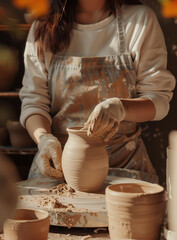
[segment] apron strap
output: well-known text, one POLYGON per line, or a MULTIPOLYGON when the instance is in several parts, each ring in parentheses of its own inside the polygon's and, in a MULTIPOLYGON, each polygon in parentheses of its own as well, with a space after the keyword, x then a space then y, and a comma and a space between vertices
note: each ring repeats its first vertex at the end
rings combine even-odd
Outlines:
POLYGON ((118 24, 117 23, 118 34, 120 46, 120 54, 123 54, 128 51, 126 51, 125 39, 125 35, 123 23, 123 18, 121 13, 121 9, 119 8, 117 12, 118 24))

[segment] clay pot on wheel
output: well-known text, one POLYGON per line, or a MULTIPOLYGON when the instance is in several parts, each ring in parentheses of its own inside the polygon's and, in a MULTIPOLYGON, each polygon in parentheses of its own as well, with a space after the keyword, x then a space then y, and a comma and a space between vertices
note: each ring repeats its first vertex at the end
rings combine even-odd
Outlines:
POLYGON ((25 128, 24 129, 19 121, 12 121, 8 120, 7 123, 7 127, 9 134, 11 144, 13 147, 22 148, 34 147, 35 145, 34 141, 32 139, 25 128))
POLYGON ((106 198, 108 217, 109 228, 110 238, 114 240, 123 239, 149 240, 155 240, 160 239, 160 234, 161 226, 163 222, 164 211, 165 205, 165 195, 164 188, 157 184, 143 183, 129 183, 125 184, 117 184, 106 187, 106 198))
POLYGON ((40 210, 30 209, 17 209, 14 213, 12 217, 5 222, 4 227, 4 234, 5 240, 47 240, 48 236, 50 221, 48 212, 40 210))
POLYGON ((105 146, 102 141, 101 137, 87 137, 87 130, 82 130, 81 127, 73 127, 67 129, 69 136, 64 148, 62 156, 62 167, 65 179, 69 186, 75 190, 86 192, 96 192, 100 190, 103 186, 106 177, 108 172, 108 155, 105 146))

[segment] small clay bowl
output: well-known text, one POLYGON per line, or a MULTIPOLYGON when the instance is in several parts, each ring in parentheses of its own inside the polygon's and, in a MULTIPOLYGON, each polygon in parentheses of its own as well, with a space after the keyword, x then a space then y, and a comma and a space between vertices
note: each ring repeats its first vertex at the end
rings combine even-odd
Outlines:
POLYGON ((42 210, 30 209, 16 209, 16 210, 11 218, 7 220, 4 224, 4 228, 3 228, 5 240, 46 240, 48 239, 48 235, 50 223, 50 220, 48 212, 42 210))
POLYGON ((9 133, 10 141, 12 146, 18 148, 27 148, 34 147, 35 145, 34 141, 32 139, 25 128, 23 128, 23 127, 19 121, 14 121, 8 120, 7 123, 7 128, 9 133))

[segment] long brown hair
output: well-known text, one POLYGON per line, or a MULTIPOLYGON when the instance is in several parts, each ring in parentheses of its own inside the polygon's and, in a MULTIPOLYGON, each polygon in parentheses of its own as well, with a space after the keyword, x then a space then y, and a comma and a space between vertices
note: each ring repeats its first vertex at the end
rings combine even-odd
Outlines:
MULTIPOLYGON (((71 35, 75 18, 75 7, 77 3, 77 0, 49 0, 50 4, 50 10, 48 15, 38 18, 36 22, 35 32, 34 33, 35 39, 39 44, 39 45, 41 49, 44 45, 43 43, 45 42, 45 48, 49 49, 54 53, 58 52, 56 51, 61 51, 69 46, 70 42, 71 35)), ((108 0, 107 2, 108 6, 113 14, 116 14, 116 9, 120 7, 123 4, 141 4, 140 1, 136 0, 108 0)))

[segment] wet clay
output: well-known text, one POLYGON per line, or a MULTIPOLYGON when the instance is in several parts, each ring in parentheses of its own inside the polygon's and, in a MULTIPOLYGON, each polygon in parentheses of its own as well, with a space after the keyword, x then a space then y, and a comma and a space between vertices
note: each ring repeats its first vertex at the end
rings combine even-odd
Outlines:
POLYGON ((87 131, 83 130, 79 127, 74 127, 72 128, 68 128, 69 137, 65 145, 62 156, 62 166, 65 179, 69 186, 75 190, 79 191, 88 192, 96 192, 100 190, 103 186, 106 177, 108 172, 108 155, 105 146, 102 141, 101 137, 91 137, 87 136, 87 131))
POLYGON ((47 240, 48 238, 49 227, 50 223, 49 214, 46 212, 41 210, 25 209, 17 209, 14 213, 12 217, 5 222, 4 227, 4 239, 7 240, 47 240))
POLYGON ((128 183, 126 184, 119 184, 108 186, 106 189, 106 199, 107 207, 110 238, 115 240, 122 239, 150 240, 155 240, 159 239, 160 235, 161 226, 163 222, 164 211, 165 201, 165 195, 163 187, 156 184, 145 183, 141 184, 128 183))

